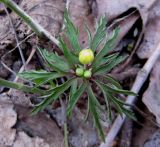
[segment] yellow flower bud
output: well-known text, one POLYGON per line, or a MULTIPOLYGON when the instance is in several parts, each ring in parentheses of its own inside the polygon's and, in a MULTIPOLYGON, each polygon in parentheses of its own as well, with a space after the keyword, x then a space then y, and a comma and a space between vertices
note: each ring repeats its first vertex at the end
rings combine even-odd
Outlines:
POLYGON ((90 49, 83 49, 79 54, 79 59, 80 63, 84 64, 88 64, 92 62, 94 59, 94 54, 92 50, 90 49))

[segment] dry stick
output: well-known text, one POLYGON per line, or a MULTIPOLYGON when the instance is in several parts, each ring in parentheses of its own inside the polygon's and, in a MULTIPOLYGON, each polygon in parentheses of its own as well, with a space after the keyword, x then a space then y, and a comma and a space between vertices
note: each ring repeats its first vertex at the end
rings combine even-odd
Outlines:
POLYGON ((15 28, 13 24, 12 20, 9 13, 8 12, 8 11, 5 6, 4 4, 4 8, 10 22, 11 28, 12 26, 13 34, 14 34, 17 45, 19 51, 22 61, 22 62, 24 66, 25 69, 25 63, 26 65, 25 60, 25 59, 21 48, 19 44, 19 40, 16 33, 15 28))
MULTIPOLYGON (((25 70, 25 66, 29 63, 36 51, 36 50, 37 49, 33 48, 27 60, 25 65, 24 65, 20 68, 19 73, 24 71, 25 70)), ((18 77, 17 75, 13 82, 17 82, 18 81, 18 77)), ((12 90, 11 88, 8 92, 8 94, 11 94, 12 90)))
MULTIPOLYGON (((131 90, 132 91, 136 93, 138 93, 146 80, 153 66, 160 55, 160 43, 159 43, 156 49, 147 61, 143 67, 138 74, 134 83, 131 90)), ((121 128, 126 117, 123 113, 123 119, 119 114, 118 116, 114 122, 110 130, 105 139, 106 142, 101 144, 100 147, 110 147, 111 145, 111 144, 115 138, 121 128)), ((136 97, 134 96, 128 96, 126 102, 126 103, 131 104, 135 103, 136 97)))
POLYGON ((6 56, 14 51, 18 46, 19 45, 26 41, 26 40, 35 34, 36 33, 33 33, 29 35, 24 39, 20 42, 12 49, 1 57, 1 61, 0 61, 3 66, 14 75, 16 76, 17 75, 16 72, 15 72, 9 67, 4 63, 6 56))
POLYGON ((24 11, 14 2, 11 0, 0 0, 0 2, 4 3, 4 4, 12 10, 24 20, 37 35, 41 37, 45 36, 46 37, 56 44, 57 46, 59 45, 59 41, 54 37, 45 29, 33 19, 24 11))

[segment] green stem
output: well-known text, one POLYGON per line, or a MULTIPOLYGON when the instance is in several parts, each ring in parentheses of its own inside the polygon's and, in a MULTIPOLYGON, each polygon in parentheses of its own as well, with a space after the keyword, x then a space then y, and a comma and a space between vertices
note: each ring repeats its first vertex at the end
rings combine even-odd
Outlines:
POLYGON ((67 123, 65 121, 64 126, 64 139, 65 147, 69 147, 68 138, 68 134, 67 123))
POLYGON ((24 22, 26 22, 30 27, 39 37, 43 37, 44 36, 51 40, 52 41, 57 45, 59 45, 59 41, 55 38, 46 30, 39 24, 33 19, 24 11, 13 1, 11 0, 0 0, 0 2, 4 3, 4 4, 12 10, 24 20, 24 22))
POLYGON ((26 92, 34 93, 41 94, 45 94, 46 92, 46 91, 36 88, 35 88, 28 86, 18 83, 11 82, 3 79, 1 77, 0 80, 0 86, 5 86, 3 87, 11 88, 19 90, 26 92))

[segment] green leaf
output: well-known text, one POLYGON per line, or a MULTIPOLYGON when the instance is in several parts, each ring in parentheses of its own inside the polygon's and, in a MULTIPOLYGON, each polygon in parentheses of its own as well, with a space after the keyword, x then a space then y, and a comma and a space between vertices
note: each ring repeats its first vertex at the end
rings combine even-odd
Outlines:
POLYGON ((99 66, 100 62, 103 57, 107 55, 108 52, 112 50, 115 46, 116 45, 115 42, 118 36, 119 30, 121 30, 117 27, 113 32, 113 34, 111 38, 105 42, 105 43, 104 47, 100 50, 95 58, 94 62, 93 63, 93 67, 98 66, 99 66))
POLYGON ((48 91, 48 93, 52 92, 49 97, 48 97, 41 102, 40 104, 36 105, 34 109, 33 109, 31 113, 32 115, 38 113, 40 111, 41 111, 48 105, 52 102, 56 100, 56 98, 57 100, 59 96, 70 87, 74 79, 73 77, 72 79, 71 79, 67 81, 63 84, 53 89, 48 91))
POLYGON ((101 90, 103 94, 105 101, 108 113, 109 117, 109 120, 112 121, 112 114, 111 110, 110 101, 109 97, 107 97, 106 92, 104 87, 105 86, 99 83, 100 82, 95 81, 95 82, 101 90))
POLYGON ((88 43, 90 50, 92 47, 92 37, 91 32, 87 24, 85 24, 85 29, 88 35, 88 43))
POLYGON ((76 54, 78 54, 81 50, 81 48, 79 44, 78 37, 79 34, 77 29, 75 27, 70 18, 67 9, 64 14, 64 22, 66 29, 66 30, 65 34, 69 40, 76 54))
POLYGON ((123 107, 123 113, 128 117, 131 119, 134 119, 132 120, 137 121, 137 119, 135 115, 132 111, 133 110, 128 109, 123 107))
POLYGON ((71 51, 67 46, 63 39, 60 37, 59 40, 60 44, 59 42, 59 46, 62 50, 66 59, 70 65, 72 69, 73 66, 74 67, 75 64, 78 63, 78 57, 75 57, 71 52, 71 51))
POLYGON ((92 95, 93 100, 97 107, 98 108, 100 109, 98 110, 104 111, 104 110, 99 102, 94 94, 92 89, 90 85, 89 84, 88 88, 90 92, 91 92, 93 96, 92 95))
POLYGON ((120 89, 116 88, 116 87, 109 84, 105 84, 101 82, 100 81, 101 86, 102 84, 106 90, 110 92, 119 94, 132 95, 137 96, 137 94, 131 91, 120 89))
POLYGON ((78 89, 72 96, 70 99, 67 109, 67 115, 71 115, 70 114, 73 108, 82 94, 83 94, 87 86, 87 83, 86 82, 82 83, 82 84, 78 89))
POLYGON ((102 140, 105 142, 105 138, 103 130, 100 122, 99 119, 100 118, 96 109, 96 104, 94 102, 94 95, 90 88, 89 87, 87 91, 88 95, 88 99, 90 104, 89 103, 90 109, 90 111, 92 114, 94 121, 95 124, 97 129, 98 129, 99 134, 102 140))
POLYGON ((77 90, 78 84, 78 83, 77 79, 75 79, 72 84, 71 87, 69 97, 70 99, 77 90))
MULTIPOLYGON (((107 55, 107 56, 100 59, 98 64, 100 65, 100 66, 110 62, 117 58, 119 53, 113 53, 115 54, 107 55)), ((93 67, 93 68, 97 66, 98 65, 95 65, 91 67, 93 67)))
POLYGON ((62 71, 62 73, 69 72, 70 68, 66 61, 63 61, 65 60, 61 57, 52 52, 53 53, 49 53, 46 49, 42 49, 38 48, 39 51, 43 58, 46 62, 53 70, 61 73, 62 71))
POLYGON ((101 17, 98 23, 98 26, 95 34, 92 41, 91 48, 94 52, 95 51, 100 43, 101 43, 104 38, 105 38, 106 34, 106 27, 107 21, 105 16, 103 17, 101 17))
POLYGON ((113 96, 111 96, 112 101, 113 101, 118 104, 121 108, 122 113, 123 113, 128 117, 136 121, 137 120, 134 113, 133 114, 132 109, 131 111, 129 107, 128 109, 128 105, 127 107, 124 105, 127 105, 125 102, 113 96))
POLYGON ((128 56, 126 55, 122 56, 119 56, 114 60, 109 63, 106 64, 99 67, 100 68, 95 69, 95 71, 94 71, 96 75, 101 74, 105 74, 105 73, 110 71, 111 70, 116 66, 125 60, 128 56))
MULTIPOLYGON (((99 70, 101 70, 102 73, 102 69, 103 70, 107 67, 110 68, 112 63, 113 64, 114 64, 113 61, 115 61, 117 59, 118 55, 119 54, 114 54, 116 55, 112 56, 112 58, 111 58, 105 63, 98 66, 94 65, 92 66, 93 68, 93 73, 94 73, 99 70), (108 67, 108 66, 109 66, 110 67, 108 67)), ((103 60, 102 58, 100 62, 103 60)))
MULTIPOLYGON (((111 91, 108 91, 108 88, 106 91, 106 87, 105 84, 104 84, 99 81, 94 81, 102 91, 104 96, 107 107, 110 109, 110 108, 109 106, 111 101, 112 101, 114 105, 115 105, 117 110, 120 114, 122 117, 123 115, 122 116, 123 112, 125 115, 134 120, 136 120, 136 119, 134 115, 131 110, 126 108, 125 105, 127 105, 125 102, 113 96, 111 91)), ((110 120, 112 120, 111 115, 111 110, 108 110, 110 114, 109 115, 110 120)))
POLYGON ((29 80, 33 82, 39 86, 46 83, 51 80, 61 77, 65 76, 62 74, 61 74, 54 72, 48 72, 44 70, 34 71, 36 70, 32 70, 30 71, 25 71, 21 73, 18 74, 19 77, 29 80))
POLYGON ((111 83, 115 86, 120 89, 122 89, 122 86, 112 77, 108 75, 104 76, 103 76, 107 81, 111 83))
POLYGON ((111 94, 107 93, 106 92, 107 95, 116 107, 117 110, 121 116, 122 118, 123 116, 123 112, 122 107, 124 106, 121 106, 111 94))

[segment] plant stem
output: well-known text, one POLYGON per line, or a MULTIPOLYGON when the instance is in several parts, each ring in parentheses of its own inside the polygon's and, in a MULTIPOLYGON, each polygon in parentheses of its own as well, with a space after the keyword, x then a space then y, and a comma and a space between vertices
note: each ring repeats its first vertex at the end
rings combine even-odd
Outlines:
POLYGON ((69 147, 68 138, 68 134, 67 123, 65 121, 64 126, 64 139, 65 147, 69 147))
POLYGON ((0 86, 3 86, 8 88, 12 88, 26 92, 34 93, 41 94, 45 94, 46 92, 46 91, 36 88, 35 88, 28 86, 18 83, 11 82, 3 79, 1 77, 0 79, 0 86))
POLYGON ((30 27, 39 37, 43 37, 44 36, 51 40, 52 41, 58 46, 59 45, 59 41, 54 37, 46 30, 32 18, 24 11, 14 2, 11 0, 0 0, 0 2, 4 3, 4 4, 12 10, 24 20, 24 22, 26 22, 30 27))

